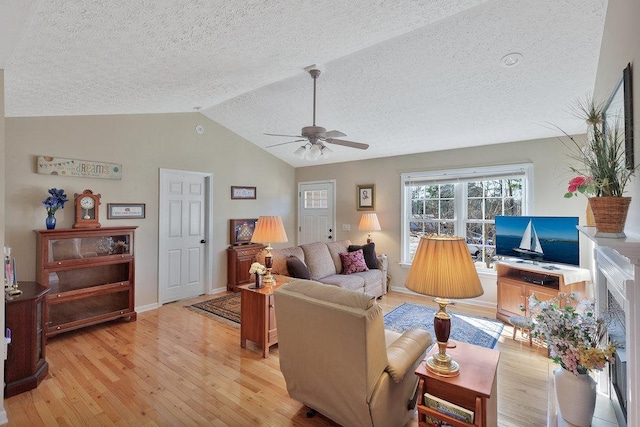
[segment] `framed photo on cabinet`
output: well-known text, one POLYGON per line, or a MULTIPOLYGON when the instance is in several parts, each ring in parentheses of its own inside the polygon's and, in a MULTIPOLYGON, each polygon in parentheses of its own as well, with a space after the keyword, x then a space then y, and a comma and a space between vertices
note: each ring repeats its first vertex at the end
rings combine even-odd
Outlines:
POLYGON ((251 243, 251 239, 254 231, 257 220, 257 217, 252 219, 230 219, 230 245, 236 245, 247 244, 251 243))

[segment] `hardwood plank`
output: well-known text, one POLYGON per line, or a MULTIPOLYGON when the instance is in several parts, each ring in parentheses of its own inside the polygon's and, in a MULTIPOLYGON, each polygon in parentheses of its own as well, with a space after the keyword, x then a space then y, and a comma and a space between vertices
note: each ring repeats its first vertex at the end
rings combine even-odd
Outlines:
MULTIPOLYGON (((337 425, 320 414, 308 420, 304 405, 288 397, 284 380, 280 372, 277 345, 272 346, 269 359, 263 359, 259 348, 249 342, 246 349, 240 348, 240 331, 237 326, 216 320, 184 307, 212 297, 202 296, 191 300, 165 305, 157 310, 139 314, 136 322, 113 322, 66 333, 49 339, 47 351, 50 372, 37 389, 6 399, 4 403, 10 425, 22 426, 79 425, 141 425, 145 426, 190 425, 231 426, 259 425, 270 426, 333 426, 337 425)), ((502 352, 498 373, 498 426, 546 426, 547 386, 553 364, 546 356, 546 349, 538 346, 529 347, 528 341, 512 341, 512 328, 506 325, 496 348, 502 352)), ((385 314, 405 301, 437 307, 427 297, 391 292, 378 301, 385 314)), ((452 305, 449 310, 490 317, 496 314, 452 305)), ((408 427, 417 427, 417 416, 408 423, 408 427)))

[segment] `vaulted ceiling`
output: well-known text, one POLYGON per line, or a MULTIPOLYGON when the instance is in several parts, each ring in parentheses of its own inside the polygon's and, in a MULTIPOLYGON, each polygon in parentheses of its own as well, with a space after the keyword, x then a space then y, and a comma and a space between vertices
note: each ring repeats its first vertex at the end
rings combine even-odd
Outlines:
POLYGON ((7 117, 188 112, 198 111, 294 166, 372 158, 557 136, 552 123, 571 133, 584 132, 584 125, 570 113, 571 102, 593 91, 606 9, 607 0, 350 0, 138 0, 11 0, 0 3, 0 67, 5 69, 5 105, 7 117), (323 71, 317 82, 317 125, 344 132, 347 140, 370 144, 366 151, 331 144, 332 158, 312 161, 297 158, 292 152, 302 143, 268 146, 297 139, 267 136, 263 133, 299 135, 302 127, 312 125, 313 81, 303 68, 317 63, 323 71), (507 67, 502 57, 515 53, 506 60, 519 59, 515 65, 507 67))

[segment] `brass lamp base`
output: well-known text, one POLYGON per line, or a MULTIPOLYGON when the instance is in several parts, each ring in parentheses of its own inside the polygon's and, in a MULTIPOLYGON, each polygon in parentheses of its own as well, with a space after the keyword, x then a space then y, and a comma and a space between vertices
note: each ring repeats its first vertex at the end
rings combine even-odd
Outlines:
POLYGON ((426 361, 426 366, 429 371, 434 374, 439 376, 446 377, 454 377, 459 375, 459 367, 458 363, 453 360, 449 356, 445 355, 448 360, 439 360, 440 353, 430 357, 426 361))
POLYGON ((262 282, 268 284, 272 284, 276 282, 272 275, 271 274, 271 269, 267 269, 267 271, 265 275, 263 277, 262 282))
POLYGON ((459 375, 459 365, 450 356, 446 354, 446 350, 449 339, 451 324, 451 317, 446 311, 446 306, 451 302, 447 299, 441 298, 435 298, 435 302, 438 303, 440 309, 435 315, 434 322, 434 326, 438 348, 438 353, 428 358, 426 362, 426 366, 429 371, 436 375, 444 377, 454 377, 459 375))

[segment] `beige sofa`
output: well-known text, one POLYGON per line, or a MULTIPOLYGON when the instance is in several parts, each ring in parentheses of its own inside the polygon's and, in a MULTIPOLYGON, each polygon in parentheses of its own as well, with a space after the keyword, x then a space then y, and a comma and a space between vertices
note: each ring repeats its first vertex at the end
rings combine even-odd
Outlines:
MULTIPOLYGON (((352 244, 348 239, 334 242, 317 242, 294 247, 272 250, 273 263, 272 274, 277 275, 290 276, 286 263, 287 258, 294 256, 301 260, 309 270, 311 279, 326 284, 358 291, 377 297, 384 295, 387 291, 387 272, 388 262, 385 254, 377 255, 379 268, 347 275, 343 274, 342 263, 339 254, 348 252, 348 247, 352 244)), ((265 252, 257 254, 257 261, 264 265, 265 252)))
POLYGON ((367 426, 394 427, 406 425, 416 411, 411 402, 417 386, 417 378, 414 373, 432 342, 429 331, 414 329, 401 334, 384 329, 382 310, 374 297, 365 294, 306 280, 296 279, 275 291, 275 313, 278 326, 278 341, 280 366, 290 396, 343 426, 367 426))

